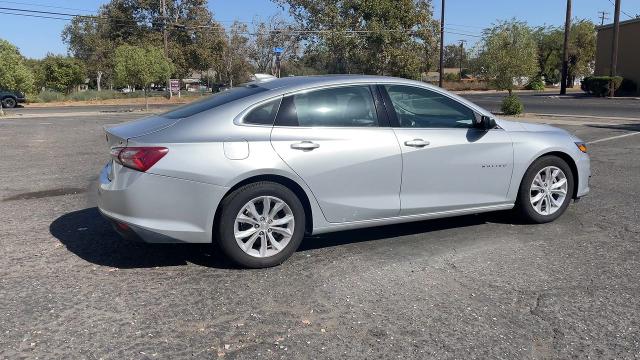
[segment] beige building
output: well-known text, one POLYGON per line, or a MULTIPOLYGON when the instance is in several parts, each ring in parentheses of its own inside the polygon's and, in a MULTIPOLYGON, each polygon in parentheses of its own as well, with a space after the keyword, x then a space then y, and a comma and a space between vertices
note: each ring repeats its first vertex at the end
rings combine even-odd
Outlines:
MULTIPOLYGON (((619 33, 617 69, 617 75, 633 80, 640 85, 640 18, 628 20, 620 22, 619 33)), ((609 24, 603 26, 597 27, 597 41, 595 71, 595 75, 610 75, 613 31, 613 24, 609 24)))

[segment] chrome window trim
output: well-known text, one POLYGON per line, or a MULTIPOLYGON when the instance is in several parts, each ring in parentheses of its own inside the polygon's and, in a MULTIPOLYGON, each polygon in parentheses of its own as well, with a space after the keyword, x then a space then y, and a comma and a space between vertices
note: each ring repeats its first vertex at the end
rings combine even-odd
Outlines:
MULTIPOLYGON (((387 128, 392 129, 422 129, 426 130, 430 129, 437 130, 466 130, 474 128, 451 128, 447 127, 439 128, 410 128, 387 126, 381 126, 379 120, 377 126, 373 127, 356 127, 352 126, 336 127, 321 126, 313 127, 287 126, 279 126, 275 125, 275 120, 273 125, 252 124, 244 122, 244 118, 254 108, 279 98, 284 99, 284 97, 291 96, 298 94, 327 89, 344 87, 361 86, 393 85, 414 87, 438 93, 443 96, 445 96, 476 113, 494 116, 473 104, 470 106, 449 95, 444 91, 438 88, 420 84, 408 83, 400 81, 393 81, 373 82, 370 81, 366 82, 354 82, 335 84, 324 84, 282 93, 262 100, 247 107, 234 118, 233 123, 238 126, 261 127, 295 128, 302 129, 314 129, 318 128, 335 129, 363 129, 367 128, 372 129, 376 128, 381 129, 387 128)), ((490 130, 498 129, 503 130, 499 126, 490 130)), ((372 92, 372 97, 375 102, 375 97, 372 92)), ((280 110, 280 103, 278 110, 280 110)))

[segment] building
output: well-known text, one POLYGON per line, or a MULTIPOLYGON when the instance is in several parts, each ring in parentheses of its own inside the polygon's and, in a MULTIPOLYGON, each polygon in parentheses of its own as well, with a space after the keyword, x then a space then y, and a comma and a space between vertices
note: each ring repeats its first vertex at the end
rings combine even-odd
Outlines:
MULTIPOLYGON (((640 35, 640 18, 619 22, 618 54, 617 61, 617 75, 633 80, 636 84, 640 84, 640 46, 638 46, 640 35)), ((613 32, 613 24, 606 25, 597 27, 597 46, 596 50, 595 75, 610 75, 613 32)))

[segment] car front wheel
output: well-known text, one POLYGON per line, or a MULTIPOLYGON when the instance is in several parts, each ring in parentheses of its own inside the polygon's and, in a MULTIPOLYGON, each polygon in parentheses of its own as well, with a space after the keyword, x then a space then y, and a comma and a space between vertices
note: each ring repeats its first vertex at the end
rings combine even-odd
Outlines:
POLYGON ((543 223, 550 222, 558 218, 565 211, 569 204, 572 197, 574 186, 574 181, 572 172, 565 160, 555 156, 546 156, 536 160, 528 169, 523 178, 520 188, 517 202, 516 209, 525 221, 535 223, 543 223))
POLYGON ((2 107, 7 108, 13 108, 17 105, 17 101, 15 99, 11 97, 7 97, 7 98, 2 99, 2 107))
POLYGON ((221 214, 218 224, 218 236, 217 240, 220 248, 230 259, 242 266, 252 268, 261 268, 274 266, 280 264, 293 254, 300 244, 304 235, 305 221, 304 209, 298 197, 290 190, 281 184, 270 182, 259 182, 246 185, 237 189, 224 199, 221 208, 221 214))

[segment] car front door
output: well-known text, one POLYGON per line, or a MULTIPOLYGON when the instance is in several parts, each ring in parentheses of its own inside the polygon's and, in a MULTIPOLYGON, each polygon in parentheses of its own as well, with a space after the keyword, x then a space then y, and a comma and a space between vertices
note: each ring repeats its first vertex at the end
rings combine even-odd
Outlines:
POLYGON ((343 86, 300 92, 283 98, 271 135, 272 145, 281 158, 305 181, 317 199, 327 221, 334 223, 348 222, 398 216, 400 209, 400 187, 402 167, 400 148, 393 130, 381 122, 386 121, 386 117, 377 115, 379 110, 382 115, 381 103, 376 107, 371 87, 367 85, 343 86))
POLYGON ((380 86, 390 118, 401 148, 403 163, 401 195, 401 215, 409 215, 458 210, 502 204, 506 201, 513 165, 513 148, 508 132, 498 128, 488 130, 478 129, 473 126, 477 114, 461 102, 440 92, 416 86, 400 85, 385 85, 380 86))

